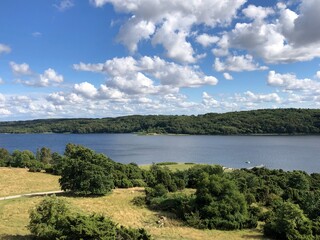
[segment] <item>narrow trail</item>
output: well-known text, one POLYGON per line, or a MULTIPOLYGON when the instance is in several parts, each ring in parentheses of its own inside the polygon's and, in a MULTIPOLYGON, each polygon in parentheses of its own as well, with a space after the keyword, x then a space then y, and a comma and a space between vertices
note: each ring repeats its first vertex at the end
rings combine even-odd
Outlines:
POLYGON ((16 195, 10 196, 0 197, 0 201, 6 200, 19 198, 24 197, 25 197, 42 196, 55 194, 62 193, 65 191, 59 190, 57 191, 53 191, 41 192, 31 193, 16 195))

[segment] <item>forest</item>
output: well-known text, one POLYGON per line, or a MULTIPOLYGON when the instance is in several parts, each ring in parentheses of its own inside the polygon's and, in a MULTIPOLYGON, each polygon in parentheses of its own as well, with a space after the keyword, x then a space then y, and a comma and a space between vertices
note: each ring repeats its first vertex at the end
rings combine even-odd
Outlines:
POLYGON ((136 115, 112 118, 107 118, 59 119, 49 119, 22 121, 14 121, 0 122, 0 133, 74 133, 78 134, 91 133, 129 133, 152 134, 170 134, 225 135, 248 134, 320 134, 320 109, 265 109, 263 110, 258 110, 223 113, 209 113, 202 115, 193 115, 189 116, 183 115, 136 115))
MULTIPOLYGON (((135 205, 152 209, 170 212, 187 225, 195 228, 204 229, 236 230, 254 228, 260 223, 263 227, 263 232, 265 236, 276 239, 320 239, 320 173, 308 174, 302 171, 294 171, 272 170, 264 168, 240 169, 225 171, 221 165, 204 165, 196 164, 188 169, 181 171, 172 171, 163 164, 153 164, 149 170, 143 170, 136 163, 124 164, 115 162, 106 156, 80 145, 67 144, 64 154, 52 153, 49 148, 39 149, 35 155, 29 150, 9 152, 5 149, 0 149, 0 166, 27 168, 31 171, 43 171, 61 176, 59 181, 61 189, 67 193, 82 197, 91 196, 99 197, 110 193, 115 188, 145 187, 145 195, 132 199, 135 205)), ((40 239, 81 239, 107 239, 111 236, 115 239, 149 239, 153 238, 143 229, 127 229, 119 226, 104 216, 96 215, 81 215, 71 211, 69 206, 58 198, 46 199, 35 209, 31 212, 29 228, 32 234, 40 239)))

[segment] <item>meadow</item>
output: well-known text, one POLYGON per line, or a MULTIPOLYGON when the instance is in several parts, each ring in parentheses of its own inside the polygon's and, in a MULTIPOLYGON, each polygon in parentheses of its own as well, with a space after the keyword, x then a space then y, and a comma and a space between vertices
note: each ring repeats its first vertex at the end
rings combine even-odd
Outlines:
MULTIPOLYGON (((89 212, 102 213, 121 225, 133 227, 143 227, 156 239, 222 239, 228 239, 232 240, 241 239, 263 239, 262 233, 259 229, 231 231, 207 230, 200 230, 188 227, 168 213, 152 211, 144 207, 133 206, 132 199, 137 196, 143 196, 144 192, 143 188, 130 188, 128 189, 116 189, 109 195, 102 197, 84 197, 60 196, 70 202, 72 206, 75 206, 85 212, 89 212), (166 216, 165 226, 161 227, 157 223, 160 216, 166 216)), ((29 217, 29 210, 39 203, 43 197, 22 197, 24 198, 0 201, 0 239, 14 240, 25 239, 31 239, 30 234, 27 228, 29 217)), ((59 186, 58 181, 59 177, 43 173, 31 173, 24 169, 18 169, 0 168, 0 196, 6 196, 34 192, 59 190, 59 186)))

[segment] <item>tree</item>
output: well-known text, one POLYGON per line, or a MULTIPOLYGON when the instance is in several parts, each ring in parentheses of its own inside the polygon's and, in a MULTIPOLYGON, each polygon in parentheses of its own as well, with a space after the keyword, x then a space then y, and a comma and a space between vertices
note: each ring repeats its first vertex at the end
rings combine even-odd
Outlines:
POLYGON ((103 155, 94 153, 95 152, 91 150, 82 146, 74 145, 73 146, 69 145, 67 154, 66 163, 61 173, 61 177, 59 181, 62 190, 68 191, 69 190, 79 195, 103 195, 111 191, 114 186, 112 176, 113 169, 113 165, 111 161, 103 155))
POLYGON ((278 239, 291 240, 309 240, 313 239, 312 232, 312 222, 305 216, 303 212, 299 207, 299 206, 290 202, 281 202, 274 208, 273 212, 267 220, 264 226, 264 234, 269 237, 273 237, 278 239))
POLYGON ((235 183, 228 179, 222 175, 213 175, 209 176, 207 173, 203 173, 196 192, 196 207, 198 210, 202 225, 210 229, 222 229, 226 230, 239 229, 245 228, 248 220, 247 204, 244 197, 236 187, 235 183))
POLYGON ((292 188, 300 190, 309 190, 310 186, 310 182, 308 178, 306 173, 299 171, 294 171, 290 173, 288 179, 288 185, 291 189, 292 188))
POLYGON ((34 155, 31 151, 27 150, 22 151, 16 150, 12 153, 12 161, 10 163, 11 166, 14 167, 24 167, 28 166, 28 164, 31 160, 35 160, 35 156, 34 155))
POLYGON ((43 147, 39 150, 38 148, 37 153, 37 157, 40 159, 36 159, 45 164, 50 164, 52 161, 52 157, 51 150, 49 148, 43 147))
POLYGON ((7 166, 10 161, 11 157, 9 151, 7 149, 1 148, 0 149, 0 167, 2 167, 7 166))
POLYGON ((62 156, 59 154, 55 152, 52 155, 52 173, 56 175, 61 175, 62 171, 67 164, 66 163, 66 157, 62 156))

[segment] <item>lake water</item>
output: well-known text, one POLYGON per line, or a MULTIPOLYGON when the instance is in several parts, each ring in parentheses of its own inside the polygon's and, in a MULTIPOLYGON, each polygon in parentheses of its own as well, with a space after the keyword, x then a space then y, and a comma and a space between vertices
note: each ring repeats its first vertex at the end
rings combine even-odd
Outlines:
POLYGON ((21 150, 29 150, 36 152, 37 148, 48 147, 53 151, 63 153, 66 144, 69 143, 81 144, 98 152, 105 154, 114 160, 123 163, 135 162, 138 164, 147 164, 166 161, 203 163, 218 164, 228 167, 237 168, 244 168, 256 166, 262 164, 269 168, 275 169, 294 170, 294 169, 303 170, 310 173, 315 172, 320 172, 320 136, 169 136, 165 135, 151 136, 141 136, 133 134, 86 134, 82 135, 72 134, 0 134, 0 147, 5 148, 11 151, 16 149, 21 150))

